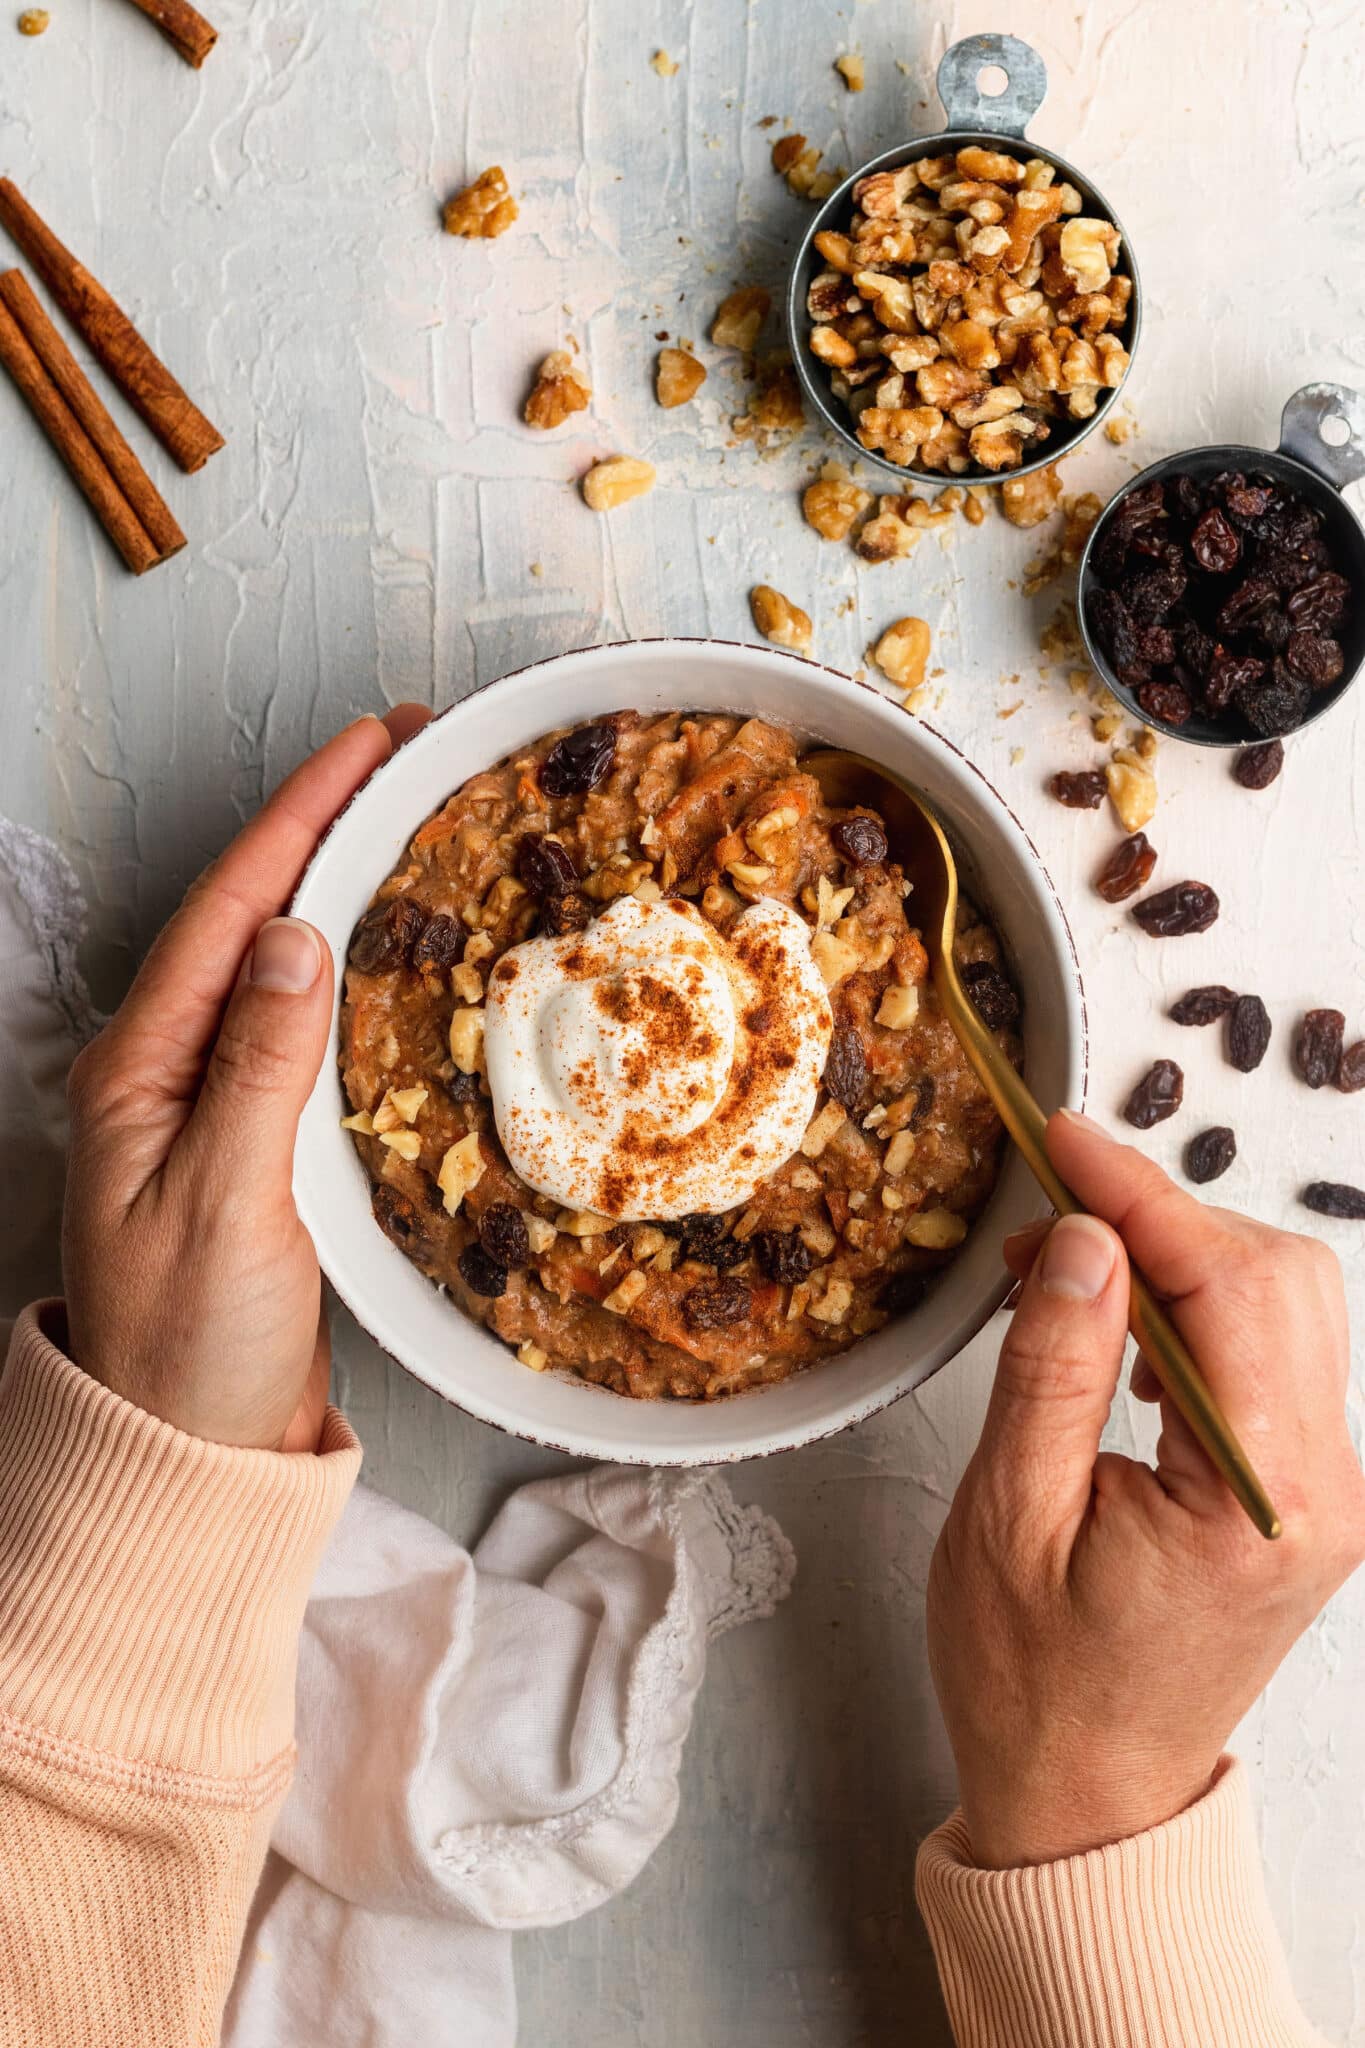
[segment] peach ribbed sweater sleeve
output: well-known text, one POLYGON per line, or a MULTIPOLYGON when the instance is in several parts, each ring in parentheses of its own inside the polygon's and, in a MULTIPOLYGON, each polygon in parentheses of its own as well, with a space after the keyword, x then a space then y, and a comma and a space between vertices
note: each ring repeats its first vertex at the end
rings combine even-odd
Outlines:
POLYGON ((1243 1771, 1227 1758, 1205 1798, 1162 1827, 1105 1848, 1054 1863, 999 1872, 977 1869, 960 1812, 923 1843, 917 1865, 916 1890, 936 1955, 944 1997, 959 2048, 1326 2048, 1297 2005, 1266 1898, 1243 1771))
POLYGON ((234 1450, 194 1440, 133 1408, 80 1372, 44 1335, 42 1311, 28 1310, 16 1327, 0 1389, 0 2041, 13 2048, 195 2048, 215 2042, 245 1918, 292 1763, 293 1686, 297 1639, 309 1581, 359 1468, 359 1447, 343 1418, 329 1410, 318 1456, 234 1450))

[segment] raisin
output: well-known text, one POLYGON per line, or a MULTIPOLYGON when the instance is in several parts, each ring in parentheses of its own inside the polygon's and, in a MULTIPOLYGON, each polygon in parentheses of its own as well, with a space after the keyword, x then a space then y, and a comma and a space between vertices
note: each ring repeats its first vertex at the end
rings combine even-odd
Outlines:
POLYGON ((960 978, 983 1022, 993 1031, 1007 1029, 1017 1022, 1019 1015, 1019 1001, 1013 986, 998 966, 984 961, 970 964, 961 969, 960 978))
POLYGON ((1324 1008, 1309 1010, 1301 1021, 1294 1045, 1294 1061, 1301 1078, 1315 1090, 1337 1080, 1343 1054, 1345 1017, 1339 1010, 1324 1008))
POLYGON ((920 1270, 905 1270, 894 1275, 880 1290, 877 1303, 879 1308, 892 1315, 904 1314, 918 1306, 923 1299, 929 1284, 929 1274, 920 1270))
POLYGON ((745 1319, 751 1311, 751 1296, 749 1287, 743 1282, 732 1278, 719 1278, 702 1282, 690 1289, 682 1299, 681 1312, 689 1328, 695 1331, 703 1331, 728 1325, 745 1319))
POLYGON ((1140 658, 1154 666, 1172 665, 1175 661, 1177 651, 1174 631, 1168 627, 1158 624, 1143 626, 1137 637, 1140 658))
POLYGON ((511 1203, 493 1203, 481 1213, 478 1224, 480 1246, 494 1264, 509 1268, 526 1267, 531 1261, 531 1251, 527 1226, 521 1210, 511 1203))
POLYGON ((545 930, 556 936, 585 930, 591 921, 592 913, 590 903, 579 891, 570 891, 545 898, 542 913, 545 930))
POLYGON ((1138 704, 1147 716, 1176 727, 1187 723, 1193 711, 1192 699, 1177 682, 1153 681, 1141 686, 1137 693, 1138 704))
POLYGON ((1124 1119, 1137 1129, 1147 1130, 1174 1114, 1182 1104, 1184 1079, 1182 1069, 1173 1061, 1163 1059, 1155 1062, 1132 1091, 1122 1111, 1124 1119))
POLYGON ((1325 1182, 1313 1182, 1304 1189, 1301 1198, 1304 1205, 1314 1212, 1325 1216, 1350 1220, 1365 1220, 1365 1191, 1348 1184, 1325 1182))
POLYGON ((1098 770, 1060 771, 1053 775, 1048 786, 1052 797, 1065 807, 1081 809, 1095 809, 1101 806, 1107 793, 1107 782, 1104 773, 1098 770))
POLYGON ((375 1186, 372 1197, 372 1213, 383 1231, 401 1251, 410 1252, 422 1244, 425 1235, 422 1220, 413 1202, 405 1195, 385 1183, 375 1186))
POLYGON ((453 964, 463 947, 464 935, 462 928, 455 919, 443 913, 435 913, 428 921, 412 947, 411 957, 414 968, 429 967, 444 971, 453 964))
POLYGON ((457 1263, 460 1276, 473 1293, 488 1298, 498 1298, 506 1292, 508 1281, 508 1268, 488 1255, 479 1242, 467 1246, 461 1253, 457 1263))
POLYGON ((813 1265, 813 1255, 797 1230, 787 1231, 758 1231, 750 1240, 761 1272, 771 1281, 781 1285, 796 1284, 807 1276, 813 1265))
POLYGON ((850 1110, 856 1109, 866 1088, 868 1075, 864 1043, 860 1033, 854 1026, 839 1026, 833 1033, 823 1077, 824 1086, 835 1100, 850 1110))
POLYGON ((1116 592, 1100 589, 1093 596, 1090 603, 1091 622, 1101 646, 1119 672, 1141 665, 1134 621, 1125 602, 1116 592))
POLYGON ((1204 493, 1196 480, 1187 474, 1181 474, 1174 479, 1172 487, 1175 509, 1180 516, 1192 525, 1197 521, 1204 509, 1204 493))
POLYGON ((1256 569, 1258 576, 1267 579, 1280 594, 1291 597, 1315 581, 1321 572, 1322 565, 1316 558, 1316 548, 1310 551, 1277 545, 1262 546, 1257 550, 1256 569))
POLYGON ((1209 573, 1226 574, 1236 565, 1241 553, 1241 538, 1220 509, 1211 506, 1199 519, 1190 538, 1190 551, 1198 565, 1209 573))
POLYGON ((1336 1082, 1337 1088, 1344 1093, 1358 1092, 1365 1087, 1365 1040, 1356 1042, 1344 1051, 1339 1064, 1336 1082))
POLYGON ((1233 765, 1233 776, 1241 786, 1250 790, 1262 790, 1271 785, 1279 776, 1284 762, 1284 749, 1280 740, 1274 739, 1264 744, 1250 746, 1239 753, 1233 765))
POLYGON ((1160 620, 1179 602, 1185 591, 1188 581, 1185 569, 1181 566, 1154 570, 1132 578, 1124 588, 1123 598, 1137 626, 1148 627, 1160 620))
POLYGON ((1120 903, 1145 885, 1154 869, 1157 856, 1145 834, 1140 831, 1117 844, 1095 879, 1096 892, 1108 903, 1120 903))
POLYGON ((1266 663, 1257 657, 1231 653, 1219 646, 1206 677, 1204 688, 1205 703, 1210 712, 1217 714, 1226 709, 1242 689, 1258 683, 1265 674, 1266 663))
POLYGON ((1320 633, 1330 633, 1344 621, 1349 607, 1350 586, 1345 577, 1329 571, 1314 576, 1299 587, 1289 599, 1287 609, 1289 618, 1295 628, 1320 633))
POLYGON ((1230 519, 1238 525, 1249 525, 1263 517, 1272 502, 1274 487, 1267 481, 1249 481, 1240 477, 1233 477, 1223 492, 1223 504, 1230 519))
POLYGON ((1304 631, 1295 631, 1289 636, 1285 657, 1288 667, 1315 690, 1327 688, 1337 681, 1343 672, 1344 658, 1341 646, 1335 639, 1304 631))
POLYGON ((911 1119, 905 1128, 909 1130, 923 1130, 933 1112, 933 1099, 940 1090, 931 1073, 921 1073, 921 1077, 915 1081, 915 1107, 911 1112, 911 1119))
POLYGON ((1218 896, 1209 886, 1196 881, 1186 880, 1148 897, 1133 908, 1132 916, 1150 936, 1178 936, 1204 932, 1217 920, 1220 907, 1218 896))
POLYGON ((454 1103, 464 1103, 477 1099, 480 1092, 478 1073, 465 1074, 457 1069, 445 1084, 448 1094, 454 1103))
POLYGON ((1185 1151, 1185 1171, 1188 1178, 1198 1184, 1206 1184, 1221 1177, 1231 1166, 1236 1156, 1236 1139, 1231 1127, 1215 1126, 1205 1130, 1190 1141, 1185 1151))
POLYGON ((1192 618, 1181 622, 1176 634, 1178 651, 1182 662, 1201 680, 1206 677, 1219 648, 1217 642, 1192 618))
POLYGON ((1309 706, 1311 693, 1308 684, 1292 674, 1281 657, 1276 656, 1268 679, 1240 689, 1236 702, 1253 728, 1265 737, 1276 737, 1296 729, 1303 721, 1309 706))
POLYGON ((594 724, 575 729, 555 743, 540 768, 540 783, 547 795, 557 797, 584 794, 596 787, 612 769, 616 748, 616 730, 611 724, 594 724))
POLYGON ((349 954, 350 963, 362 973, 373 974, 393 971, 405 963, 425 923, 424 915, 417 905, 404 896, 371 907, 360 921, 352 938, 349 954))
POLYGON ((740 1263, 747 1253, 746 1244, 726 1234, 726 1218, 718 1214, 696 1213, 681 1220, 679 1259, 712 1266, 719 1271, 740 1263))
POLYGON ((1259 640, 1273 653, 1284 653, 1293 631, 1288 614, 1277 605, 1266 610, 1257 618, 1252 629, 1259 640))
POLYGON ((1262 613, 1274 607, 1277 602, 1276 587, 1270 579, 1262 577, 1250 577, 1227 597, 1217 615, 1218 632, 1229 635, 1251 629, 1262 613))
POLYGON ((517 871, 520 878, 533 895, 542 898, 558 896, 574 889, 579 879, 577 870, 568 849, 558 840, 545 834, 527 836, 521 841, 517 853, 517 871))
POLYGON ((1229 1061, 1239 1072, 1248 1073, 1259 1067, 1269 1046, 1272 1033, 1271 1021, 1264 1004, 1257 995, 1242 995, 1228 1014, 1226 1048, 1229 1061))
POLYGON ((1224 985, 1204 985, 1190 990, 1173 1005, 1168 1013, 1171 1020, 1182 1026, 1206 1026, 1218 1020, 1230 1011, 1238 1000, 1237 993, 1224 985))
POLYGON ((831 842, 842 857, 856 867, 881 864, 886 858, 889 847, 881 821, 874 816, 858 815, 833 824, 830 833, 831 842))

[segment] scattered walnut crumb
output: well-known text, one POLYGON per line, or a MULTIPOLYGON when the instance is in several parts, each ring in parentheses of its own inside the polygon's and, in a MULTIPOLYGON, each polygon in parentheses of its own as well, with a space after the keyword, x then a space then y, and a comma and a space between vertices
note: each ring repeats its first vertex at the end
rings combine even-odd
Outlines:
POLYGON ((1073 695, 1088 695, 1096 679, 1092 671, 1087 669, 1073 668, 1068 673, 1068 687, 1073 695))
POLYGON ((20 34, 29 37, 41 36, 50 26, 50 14, 46 9, 34 8, 25 10, 18 16, 17 25, 20 34))
POLYGON ((916 690, 923 684, 931 643, 930 627, 923 619, 907 616, 898 620, 884 632, 870 652, 870 657, 888 678, 904 691, 916 690))
POLYGON ((718 309, 711 328, 710 338, 716 346, 752 353, 771 304, 770 293, 763 287, 751 286, 737 289, 726 298, 718 309))
POLYGON ((444 232, 469 238, 495 238, 505 232, 518 218, 518 207, 511 195, 503 169, 495 165, 485 170, 473 183, 459 191, 447 202, 443 211, 444 232))
POLYGON ((1105 437, 1114 446, 1125 446, 1133 437, 1137 430, 1136 420, 1128 410, 1124 410, 1111 413, 1104 426, 1105 437))
POLYGON ((1084 648, 1080 633, 1074 604, 1064 601, 1054 612, 1040 633, 1040 650, 1049 660, 1066 661, 1074 660, 1084 655, 1084 648))
POLYGON ((1149 761, 1154 758, 1158 750, 1159 742, 1157 733, 1153 729, 1144 726, 1135 733, 1133 742, 1135 751, 1142 760, 1149 761))
POLYGON ((770 641, 789 650, 804 654, 809 652, 812 636, 811 620, 805 612, 771 586, 762 583, 751 590, 750 597, 751 613, 755 627, 770 641))
POLYGON ((986 492, 978 487, 972 487, 967 490, 962 507, 962 513, 967 522, 975 526, 982 525, 987 515, 986 492))
POLYGON ((1000 509, 1010 524, 1022 529, 1029 529, 1039 525, 1052 516, 1060 500, 1062 487, 1057 465, 1053 463, 1025 475, 1004 480, 999 488, 1000 509))
POLYGON ((544 1372, 548 1366, 548 1354, 531 1339, 527 1338, 520 1343, 516 1354, 519 1362, 533 1371, 544 1372))
POLYGON ((1143 828, 1151 821, 1157 807, 1157 784, 1149 768, 1130 749, 1118 749, 1105 771, 1109 795, 1125 831, 1131 834, 1143 828))
POLYGON ((619 456, 598 461, 583 477, 581 487, 584 500, 594 511, 607 512, 622 504, 647 493, 655 486, 656 474, 653 465, 642 459, 619 456))
POLYGON ((529 572, 532 577, 537 578, 543 577, 544 571, 543 564, 538 561, 529 564, 529 572))
POLYGON ((675 76, 680 68, 679 64, 671 58, 665 50, 661 49, 655 51, 650 61, 652 69, 660 76, 666 78, 675 76))
POLYGON ((662 408, 674 409, 688 403, 706 380, 706 368, 687 350, 666 346, 660 352, 657 363, 655 388, 657 401, 662 408))
POLYGON ((1011 748, 1009 759, 1011 766, 1018 766, 1025 760, 1025 750, 1021 745, 1011 748))
POLYGON ((536 382, 525 404, 523 416, 527 424, 540 430, 551 430, 561 425, 571 414, 586 410, 591 401, 591 388, 574 355, 562 348, 547 355, 540 365, 536 382))
POLYGON ((841 75, 848 90, 855 93, 863 91, 865 84, 865 68, 863 56, 851 52, 836 59, 834 68, 841 75))
POLYGON ((1114 712, 1102 712, 1091 721, 1095 740, 1106 744, 1118 734, 1122 725, 1122 716, 1114 712))
POLYGON ((772 148, 772 161, 774 169, 785 178, 788 187, 795 195, 821 201, 830 196, 840 181, 840 173, 829 170, 820 171, 822 152, 809 145, 804 135, 796 133, 783 136, 772 148))
POLYGON ((740 440, 752 439, 768 446, 791 438, 804 424, 804 409, 799 381, 793 365, 785 352, 776 352, 759 365, 755 389, 749 399, 746 413, 732 419, 733 430, 740 440))
POLYGON ((1063 565, 1073 567, 1079 563, 1091 531, 1102 510, 1101 500, 1094 492, 1088 492, 1062 500, 1065 523, 1060 552, 1063 565))

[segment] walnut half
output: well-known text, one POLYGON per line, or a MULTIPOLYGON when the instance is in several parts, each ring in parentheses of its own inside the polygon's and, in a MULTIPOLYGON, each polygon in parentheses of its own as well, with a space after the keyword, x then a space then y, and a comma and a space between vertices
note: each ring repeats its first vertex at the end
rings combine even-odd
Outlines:
POLYGON ((535 385, 526 401, 523 417, 528 425, 543 430, 551 430, 561 425, 571 414, 586 410, 591 401, 591 388, 574 356, 568 350, 555 350, 540 365, 535 385))
POLYGON ((804 654, 809 652, 812 635, 811 619, 805 612, 771 586, 760 584, 752 589, 750 595, 751 613, 755 627, 770 641, 784 648, 804 654))
POLYGON ((496 165, 488 168, 472 183, 455 194, 447 203, 443 211, 443 225, 446 233, 467 238, 495 238, 505 232, 518 218, 518 206, 511 195, 503 169, 496 165))
POLYGON ((584 500, 594 511, 607 512, 652 490, 656 477, 654 466, 642 459, 618 456, 598 462, 584 476, 581 487, 584 500))

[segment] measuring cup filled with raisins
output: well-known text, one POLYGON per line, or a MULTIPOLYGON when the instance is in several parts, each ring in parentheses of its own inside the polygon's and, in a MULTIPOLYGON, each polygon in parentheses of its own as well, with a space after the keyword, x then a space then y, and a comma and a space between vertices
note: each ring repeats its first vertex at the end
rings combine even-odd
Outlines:
POLYGON ((866 163, 831 192, 821 192, 817 156, 798 135, 780 137, 773 158, 794 189, 823 199, 793 261, 785 309, 789 344, 805 393, 818 414, 853 450, 908 483, 1022 476, 1068 453, 1104 419, 1126 375, 1139 337, 1142 297, 1131 245, 1113 209, 1093 184, 1058 154, 1026 141, 1026 127, 1043 102, 1048 78, 1039 53, 1014 36, 984 33, 954 43, 938 65, 937 88, 947 116, 946 131, 903 143, 866 163))
POLYGON ((1203 746, 1236 747, 1283 737, 1318 718, 1345 694, 1365 661, 1365 530, 1340 493, 1365 475, 1365 397, 1346 386, 1308 385, 1293 395, 1284 409, 1278 450, 1228 444, 1188 451, 1149 467, 1115 498, 1094 527, 1080 564, 1079 609, 1088 654, 1117 697, 1153 729, 1203 746))

